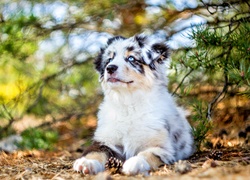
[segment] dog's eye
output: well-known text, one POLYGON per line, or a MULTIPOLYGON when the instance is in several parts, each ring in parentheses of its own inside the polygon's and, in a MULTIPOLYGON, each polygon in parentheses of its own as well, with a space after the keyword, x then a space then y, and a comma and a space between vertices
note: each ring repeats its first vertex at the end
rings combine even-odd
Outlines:
POLYGON ((133 56, 129 56, 127 59, 127 60, 133 62, 131 61, 135 61, 135 58, 133 56))
POLYGON ((113 59, 114 58, 108 58, 107 62, 110 63, 113 59))

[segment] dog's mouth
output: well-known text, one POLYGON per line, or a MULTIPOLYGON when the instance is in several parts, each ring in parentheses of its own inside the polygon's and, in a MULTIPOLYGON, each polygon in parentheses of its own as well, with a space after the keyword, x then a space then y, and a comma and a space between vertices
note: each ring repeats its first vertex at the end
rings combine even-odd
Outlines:
POLYGON ((134 82, 132 81, 124 81, 120 79, 116 78, 108 78, 108 80, 106 81, 113 83, 122 82, 120 83, 130 84, 134 82))

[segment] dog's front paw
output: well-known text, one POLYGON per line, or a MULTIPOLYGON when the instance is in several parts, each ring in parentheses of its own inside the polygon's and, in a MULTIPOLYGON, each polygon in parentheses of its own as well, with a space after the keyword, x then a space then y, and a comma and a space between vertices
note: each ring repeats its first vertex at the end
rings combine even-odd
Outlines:
POLYGON ((85 159, 87 158, 83 157, 78 159, 74 162, 73 169, 78 172, 82 172, 84 174, 97 174, 99 172, 104 171, 104 167, 99 161, 90 159, 85 159))
POLYGON ((122 171, 124 174, 131 175, 139 174, 148 175, 149 169, 150 171, 150 166, 146 160, 141 156, 134 156, 129 159, 124 163, 122 171))

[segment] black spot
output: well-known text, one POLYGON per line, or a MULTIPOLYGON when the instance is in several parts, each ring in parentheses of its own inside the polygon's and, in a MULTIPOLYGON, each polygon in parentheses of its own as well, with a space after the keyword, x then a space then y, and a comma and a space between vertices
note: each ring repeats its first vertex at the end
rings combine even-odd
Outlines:
POLYGON ((154 61, 152 61, 149 65, 149 66, 151 70, 155 70, 156 68, 155 63, 154 65, 154 61))
POLYGON ((139 69, 138 69, 141 74, 144 74, 144 70, 143 65, 139 64, 141 65, 137 65, 139 66, 139 69))
POLYGON ((180 130, 178 131, 177 131, 172 134, 173 138, 173 142, 176 143, 179 141, 181 134, 181 130, 180 130))
POLYGON ((143 57, 142 57, 137 61, 140 62, 142 64, 146 65, 146 63, 143 57))
POLYGON ((136 34, 135 39, 138 43, 138 44, 140 47, 140 48, 144 47, 144 42, 145 44, 146 37, 141 35, 137 35, 136 34))
POLYGON ((109 63, 115 58, 116 54, 115 52, 110 52, 109 54, 109 58, 106 63, 104 67, 106 67, 108 63, 109 63))
POLYGON ((128 52, 129 51, 132 51, 136 48, 133 46, 129 46, 131 47, 127 47, 128 52))
POLYGON ((151 70, 155 70, 156 68, 155 64, 153 60, 153 58, 151 52, 152 51, 147 51, 146 53, 149 60, 151 60, 151 64, 150 62, 149 66, 151 70))
POLYGON ((179 148, 179 150, 183 150, 185 148, 186 144, 185 140, 184 142, 182 142, 179 148))
POLYGON ((125 37, 121 36, 116 36, 114 37, 113 37, 109 39, 108 38, 107 45, 108 45, 112 44, 114 41, 122 39, 121 40, 127 39, 125 37))
POLYGON ((170 129, 170 125, 166 122, 164 126, 164 127, 169 133, 170 129))
POLYGON ((150 51, 148 51, 146 52, 148 59, 153 60, 152 57, 152 55, 150 51))
POLYGON ((142 74, 144 74, 144 70, 143 65, 138 62, 139 61, 135 61, 133 62, 129 62, 134 68, 142 74))

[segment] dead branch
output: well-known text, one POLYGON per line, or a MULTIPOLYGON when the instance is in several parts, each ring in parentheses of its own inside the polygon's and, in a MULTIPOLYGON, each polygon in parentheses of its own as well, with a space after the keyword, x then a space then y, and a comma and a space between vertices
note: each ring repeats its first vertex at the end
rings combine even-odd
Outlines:
POLYGON ((192 67, 187 74, 183 77, 181 81, 173 92, 172 95, 172 96, 175 95, 178 90, 181 86, 185 80, 194 70, 192 67))
POLYGON ((228 49, 227 54, 226 61, 225 59, 224 74, 224 84, 223 88, 214 98, 208 105, 207 114, 207 119, 210 120, 211 120, 212 111, 213 111, 215 105, 222 100, 225 96, 226 95, 229 84, 228 78, 228 74, 227 65, 230 54, 233 47, 234 46, 230 46, 228 49), (224 97, 221 98, 221 97, 224 93, 224 97), (222 99, 219 99, 220 98, 222 99))
POLYGON ((11 113, 7 108, 5 104, 0 105, 2 106, 4 112, 2 113, 6 114, 6 117, 8 121, 8 124, 2 128, 0 128, 0 134, 1 134, 7 131, 11 126, 15 120, 15 119, 12 115, 11 113))

